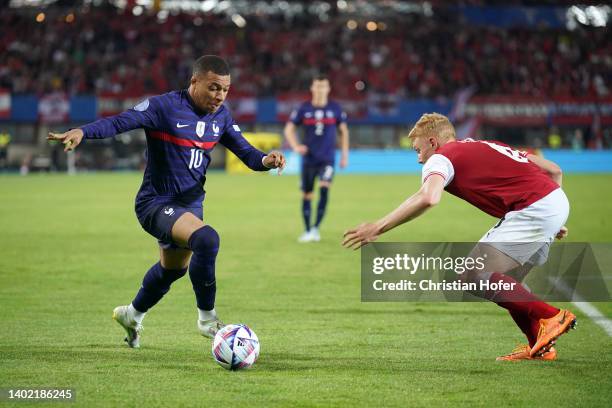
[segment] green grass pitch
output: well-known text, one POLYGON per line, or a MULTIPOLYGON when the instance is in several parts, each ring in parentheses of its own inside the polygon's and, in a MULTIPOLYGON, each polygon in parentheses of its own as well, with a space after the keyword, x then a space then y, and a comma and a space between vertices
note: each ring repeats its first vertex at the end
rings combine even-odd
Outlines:
MULTIPOLYGON (((579 312, 579 329, 559 339, 559 359, 555 362, 498 363, 494 357, 510 351, 523 338, 505 311, 489 303, 360 303, 359 253, 340 248, 341 234, 345 229, 388 212, 418 187, 418 176, 337 176, 319 244, 300 245, 295 242, 301 230, 298 178, 294 176, 275 177, 262 175, 232 176, 214 172, 208 176, 205 221, 218 229, 222 240, 217 269, 218 290, 217 309, 225 322, 247 322, 261 339, 261 358, 251 371, 229 372, 216 365, 210 354, 210 342, 197 334, 195 303, 188 277, 176 282, 170 292, 146 317, 141 350, 130 350, 122 343, 123 333, 110 317, 114 306, 130 302, 149 266, 159 257, 156 242, 141 229, 132 210, 141 175, 120 174, 0 176, 0 387, 75 387, 77 407, 213 406, 245 404, 249 406, 610 406, 612 399, 612 342, 602 329, 579 312)), ((441 204, 423 217, 383 236, 381 241, 476 241, 496 220, 446 193, 441 204)), ((569 240, 611 242, 612 175, 567 175, 564 186, 572 203, 569 240)), ((612 316, 612 305, 600 302, 597 306, 606 316, 612 316)))

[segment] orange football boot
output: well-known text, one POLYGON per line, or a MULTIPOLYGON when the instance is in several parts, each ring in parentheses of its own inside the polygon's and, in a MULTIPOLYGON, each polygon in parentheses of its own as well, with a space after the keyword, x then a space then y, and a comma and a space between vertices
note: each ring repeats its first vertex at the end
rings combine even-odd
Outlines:
POLYGON ((539 360, 552 361, 557 358, 557 352, 554 347, 550 347, 548 351, 544 352, 540 355, 532 357, 530 355, 530 347, 527 345, 518 345, 510 354, 502 356, 496 358, 496 361, 509 361, 532 360, 539 360))
POLYGON ((560 310, 558 314, 553 317, 546 319, 540 319, 540 327, 536 342, 530 351, 530 356, 533 357, 547 351, 554 343, 558 337, 576 327, 576 316, 568 310, 560 310))

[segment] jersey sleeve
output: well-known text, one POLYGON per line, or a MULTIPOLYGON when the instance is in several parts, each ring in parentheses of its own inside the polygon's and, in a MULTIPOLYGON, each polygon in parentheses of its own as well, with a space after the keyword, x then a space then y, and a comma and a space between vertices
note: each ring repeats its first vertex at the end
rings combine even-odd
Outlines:
POLYGON ((270 170, 264 166, 262 161, 266 154, 252 146, 244 137, 239 127, 230 116, 223 134, 220 139, 220 143, 230 150, 233 153, 248 167, 252 170, 257 171, 265 171, 270 170))
POLYGON ((434 174, 438 174, 444 178, 444 186, 446 187, 452 180, 454 176, 454 168, 451 162, 448 158, 441 154, 433 154, 427 161, 424 165, 422 169, 422 183, 425 183, 428 177, 434 174))
POLYGON ((160 123, 160 102, 159 97, 155 97, 146 99, 136 105, 132 108, 117 115, 106 117, 85 125, 81 127, 84 133, 84 139, 101 139, 111 137, 130 130, 141 128, 158 128, 160 123))
POLYGON ((302 106, 300 106, 300 107, 293 110, 290 115, 289 120, 291 122, 296 125, 300 125, 302 123, 304 111, 302 106))

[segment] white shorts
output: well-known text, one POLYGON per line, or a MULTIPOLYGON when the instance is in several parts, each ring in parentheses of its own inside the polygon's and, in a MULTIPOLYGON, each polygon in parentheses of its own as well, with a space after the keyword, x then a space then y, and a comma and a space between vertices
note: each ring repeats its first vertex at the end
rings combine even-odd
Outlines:
POLYGON ((508 212, 500 221, 483 236, 479 242, 491 245, 523 265, 527 263, 535 266, 543 264, 547 259, 550 246, 559 230, 564 226, 568 218, 570 206, 567 198, 562 189, 558 188, 539 200, 521 210, 508 212))

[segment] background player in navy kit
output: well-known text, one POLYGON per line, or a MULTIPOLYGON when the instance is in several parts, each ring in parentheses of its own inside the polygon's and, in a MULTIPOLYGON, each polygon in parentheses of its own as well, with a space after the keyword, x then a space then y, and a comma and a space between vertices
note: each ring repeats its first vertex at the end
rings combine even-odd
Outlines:
POLYGON ((131 304, 114 308, 113 317, 127 332, 126 341, 130 347, 139 347, 141 324, 146 312, 168 292, 172 283, 186 274, 188 268, 196 298, 199 316, 197 324, 201 334, 212 338, 223 324, 218 319, 214 307, 216 289, 215 263, 220 241, 217 233, 211 226, 203 224, 203 208, 205 174, 210 161, 210 152, 217 143, 221 143, 234 153, 252 170, 265 171, 271 168, 284 168, 285 160, 281 152, 263 153, 252 146, 244 139, 227 108, 223 104, 230 87, 229 67, 221 57, 209 55, 200 58, 195 62, 189 88, 153 97, 118 115, 102 119, 62 134, 49 133, 48 139, 64 142, 66 152, 73 149, 84 139, 98 139, 112 136, 132 129, 144 128, 147 138, 147 163, 141 187, 136 198, 136 214, 143 228, 159 240, 160 260, 146 273, 141 287, 131 304))
POLYGON ((340 167, 344 169, 348 165, 349 133, 346 121, 346 114, 336 102, 327 100, 331 88, 329 80, 326 76, 320 75, 313 79, 311 86, 312 101, 303 103, 297 110, 293 111, 284 129, 285 136, 291 148, 302 156, 301 183, 301 189, 303 193, 302 210, 305 227, 305 232, 299 237, 298 242, 320 241, 319 227, 324 216, 328 198, 328 192, 333 178, 337 132, 340 132, 341 146, 341 156, 340 167), (313 197, 314 181, 319 177, 319 199, 315 224, 311 227, 311 202, 313 197), (298 140, 296 126, 303 125, 305 129, 301 144, 298 140))

